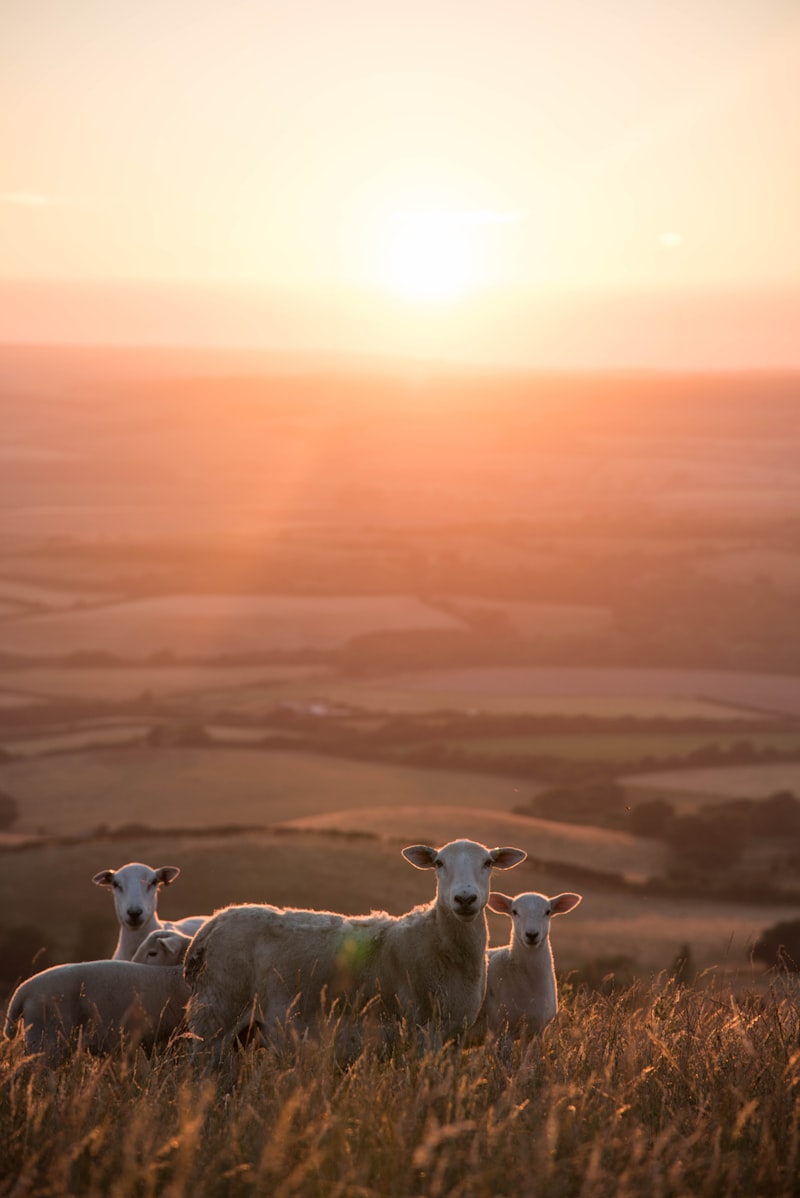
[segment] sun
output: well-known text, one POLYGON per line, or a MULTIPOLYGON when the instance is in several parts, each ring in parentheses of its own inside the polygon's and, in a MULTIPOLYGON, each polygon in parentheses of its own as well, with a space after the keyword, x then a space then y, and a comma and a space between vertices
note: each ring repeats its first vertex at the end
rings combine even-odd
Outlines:
POLYGON ((385 286, 408 299, 421 303, 438 304, 453 300, 476 287, 480 281, 478 246, 471 223, 463 213, 443 209, 426 208, 394 211, 384 247, 382 276, 385 286))

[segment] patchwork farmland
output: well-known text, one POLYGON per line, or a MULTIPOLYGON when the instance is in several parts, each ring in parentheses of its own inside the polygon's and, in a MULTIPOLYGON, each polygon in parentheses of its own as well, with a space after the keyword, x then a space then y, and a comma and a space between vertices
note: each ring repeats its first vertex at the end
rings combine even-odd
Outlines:
POLYGON ((800 662, 796 642, 798 411, 777 380, 478 380, 440 375, 412 392, 394 376, 159 377, 121 360, 115 394, 74 356, 60 376, 56 351, 42 383, 3 395, 12 452, 0 481, 5 522, 0 532, 0 816, 5 885, 25 901, 0 907, 0 942, 27 918, 44 928, 34 880, 45 868, 66 916, 48 951, 64 959, 99 910, 91 887, 73 900, 70 886, 122 858, 174 859, 184 872, 164 904, 202 908, 236 898, 398 910, 428 895, 397 852, 402 843, 464 835, 521 844, 530 854, 526 885, 583 891, 582 909, 558 931, 566 965, 578 968, 601 957, 629 960, 626 968, 665 969, 685 943, 703 965, 750 969, 746 945, 764 928, 799 909, 789 832, 800 787, 800 662), (736 800, 735 820, 750 829, 754 802, 770 813, 771 837, 726 843, 719 830, 736 800), (681 821, 704 811, 712 823, 683 833, 681 821), (205 434, 187 441, 200 402, 205 434))

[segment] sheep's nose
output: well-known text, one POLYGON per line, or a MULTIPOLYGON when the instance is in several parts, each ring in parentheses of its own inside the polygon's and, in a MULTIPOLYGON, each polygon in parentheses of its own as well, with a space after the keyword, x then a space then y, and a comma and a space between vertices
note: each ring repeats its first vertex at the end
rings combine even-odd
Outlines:
POLYGON ((535 946, 539 942, 540 936, 538 932, 525 932, 525 940, 527 944, 531 946, 535 946))
POLYGON ((464 892, 455 894, 454 898, 457 908, 464 912, 469 911, 477 902, 477 895, 473 892, 464 892))
POLYGON ((141 920, 143 912, 142 907, 136 908, 127 908, 127 917, 130 921, 135 923, 141 920))

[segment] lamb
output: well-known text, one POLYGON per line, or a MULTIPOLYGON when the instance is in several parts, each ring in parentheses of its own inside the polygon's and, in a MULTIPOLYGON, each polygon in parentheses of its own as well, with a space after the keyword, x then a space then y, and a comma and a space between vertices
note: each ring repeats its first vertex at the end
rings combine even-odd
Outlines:
POLYGON ((140 945, 151 932, 159 929, 175 930, 191 936, 204 922, 205 916, 186 917, 178 921, 163 921, 157 916, 156 906, 160 888, 171 884, 180 873, 180 869, 172 865, 155 869, 137 862, 131 862, 117 870, 107 869, 99 872, 91 879, 95 885, 111 888, 120 928, 117 942, 112 959, 131 961, 140 945))
POLYGON ((403 848, 403 855, 415 868, 436 870, 437 890, 434 900, 398 917, 380 911, 354 918, 332 912, 253 905, 230 906, 214 914, 193 938, 183 968, 192 990, 186 1021, 198 1047, 210 1048, 217 1063, 224 1049, 245 1035, 254 1034, 266 1043, 290 1023, 305 1031, 325 1009, 340 1000, 348 1012, 367 1002, 378 1021, 381 1039, 389 1039, 392 1020, 404 1018, 417 1027, 431 1025, 446 1038, 460 1035, 477 1018, 485 992, 488 931, 485 911, 492 868, 512 868, 528 855, 518 848, 488 848, 471 840, 456 840, 437 850, 424 844, 403 848))
POLYGON ((522 893, 513 898, 497 892, 491 892, 487 903, 491 910, 510 916, 512 921, 511 940, 507 946, 489 949, 487 991, 483 1010, 478 1025, 482 1030, 501 1031, 507 1026, 513 1035, 525 1028, 540 1033, 557 1014, 558 996, 552 948, 549 939, 551 917, 569 912, 581 902, 582 896, 574 893, 563 893, 551 898, 536 892, 522 893))
POLYGON ((171 931, 164 929, 157 929, 149 934, 136 951, 132 959, 134 963, 161 966, 182 965, 184 958, 192 937, 178 931, 171 931))
MULTIPOLYGON (((124 1046, 150 1048, 165 1044, 181 1024, 189 994, 180 963, 165 963, 163 967, 114 959, 57 965, 34 975, 19 985, 12 996, 6 1013, 5 1036, 10 1039, 16 1035, 19 1023, 23 1023, 27 1052, 42 1053, 49 1064, 55 1065, 65 1058, 73 1044, 80 1044, 94 1054, 111 1052, 124 1046)), ((174 945, 172 954, 163 951, 163 961, 169 962, 176 949, 174 945)))

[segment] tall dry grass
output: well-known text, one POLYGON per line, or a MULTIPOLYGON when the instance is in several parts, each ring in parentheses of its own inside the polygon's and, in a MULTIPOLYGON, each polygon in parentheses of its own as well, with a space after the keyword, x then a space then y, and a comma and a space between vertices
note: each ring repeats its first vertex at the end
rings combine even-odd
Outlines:
POLYGON ((276 1198, 499 1198, 530 1194, 542 1198, 694 1198, 777 1197, 800 1194, 800 1024, 797 997, 789 982, 777 980, 767 994, 734 998, 723 984, 688 989, 662 978, 608 996, 567 989, 561 1012, 542 1042, 420 1048, 410 1037, 387 1060, 367 1051, 347 1070, 336 1067, 329 1027, 319 1043, 243 1052, 233 1088, 198 1072, 181 1045, 155 1057, 93 1059, 77 1055, 53 1073, 37 1067, 15 1040, 0 1049, 0 1193, 11 1195, 83 1195, 122 1198, 270 1195, 276 1198))

